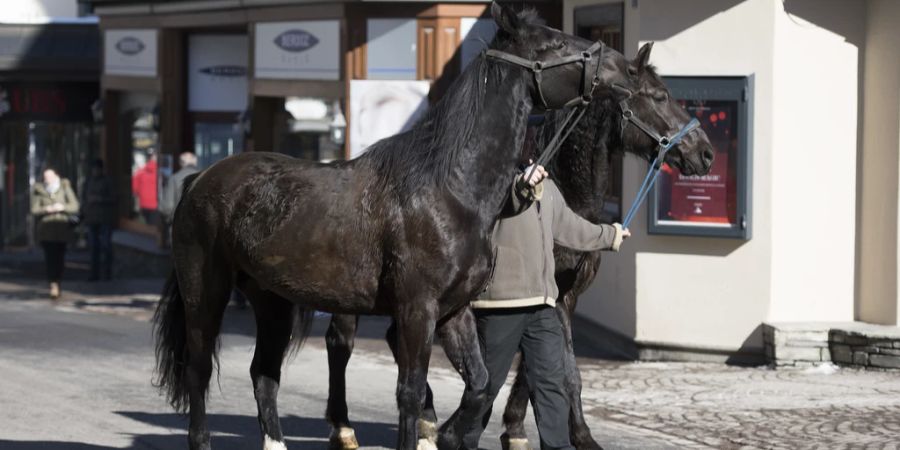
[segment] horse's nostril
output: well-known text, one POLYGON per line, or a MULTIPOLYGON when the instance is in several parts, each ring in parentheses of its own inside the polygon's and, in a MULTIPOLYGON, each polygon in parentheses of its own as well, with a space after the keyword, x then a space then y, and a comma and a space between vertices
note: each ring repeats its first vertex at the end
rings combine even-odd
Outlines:
POLYGON ((705 162, 710 163, 713 161, 714 157, 714 151, 710 148, 711 149, 706 149, 703 153, 703 158, 705 162))

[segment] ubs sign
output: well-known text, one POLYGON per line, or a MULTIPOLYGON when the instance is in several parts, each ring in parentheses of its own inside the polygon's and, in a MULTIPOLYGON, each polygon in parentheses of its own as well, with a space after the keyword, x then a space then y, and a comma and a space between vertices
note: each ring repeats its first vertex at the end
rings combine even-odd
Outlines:
POLYGON ((340 24, 338 20, 258 23, 255 26, 254 65, 256 78, 281 79, 340 80, 340 24))

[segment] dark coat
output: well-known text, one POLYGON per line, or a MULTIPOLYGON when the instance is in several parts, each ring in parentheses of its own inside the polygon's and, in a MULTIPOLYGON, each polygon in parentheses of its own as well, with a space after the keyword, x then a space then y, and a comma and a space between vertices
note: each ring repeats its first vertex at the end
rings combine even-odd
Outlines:
POLYGON ((31 211, 35 219, 37 231, 37 241, 42 242, 69 242, 73 236, 73 231, 70 222, 70 217, 79 211, 79 202, 67 179, 61 179, 60 188, 53 193, 48 192, 43 183, 36 183, 33 188, 31 200, 31 211), (45 208, 58 202, 64 206, 64 212, 46 213, 45 208))
POLYGON ((87 181, 84 187, 84 193, 82 197, 82 222, 88 225, 113 225, 116 220, 116 195, 110 178, 104 175, 94 177, 90 177, 87 181))

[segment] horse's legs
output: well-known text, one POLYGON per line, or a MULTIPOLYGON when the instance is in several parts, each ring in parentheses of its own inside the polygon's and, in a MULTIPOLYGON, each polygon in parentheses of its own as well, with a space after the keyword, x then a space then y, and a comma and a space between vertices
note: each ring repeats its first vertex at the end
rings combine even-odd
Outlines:
POLYGON ((188 386, 190 405, 189 446, 191 450, 210 450, 210 435, 206 415, 206 396, 213 367, 213 358, 223 316, 233 284, 233 274, 221 261, 209 254, 201 264, 192 264, 191 258, 180 259, 186 268, 179 273, 178 281, 185 304, 185 324, 187 332, 187 353, 185 373, 188 386))
POLYGON ((261 289, 251 281, 240 288, 252 305, 256 320, 257 337, 254 355, 250 368, 250 374, 258 409, 258 416, 262 437, 264 450, 281 450, 286 449, 280 423, 277 406, 277 396, 280 384, 281 369, 285 354, 290 343, 295 317, 293 303, 275 294, 261 289))
POLYGON ((584 417, 581 400, 582 383, 579 370, 576 364, 574 352, 571 321, 576 298, 566 293, 563 304, 557 306, 556 310, 561 323, 565 344, 564 363, 566 391, 569 397, 570 411, 570 437, 573 445, 580 450, 602 450, 602 448, 593 438, 584 417))
POLYGON ((332 448, 348 450, 359 448, 354 431, 350 424, 346 399, 346 368, 354 347, 354 341, 358 324, 358 315, 333 314, 326 335, 326 341, 329 369, 329 394, 326 412, 326 418, 332 427, 332 433, 330 437, 330 444, 332 448))
POLYGON ((441 427, 438 443, 440 448, 459 448, 463 442, 464 435, 471 430, 476 421, 482 420, 486 405, 489 400, 488 391, 489 375, 481 351, 475 318, 471 308, 465 307, 445 321, 438 329, 443 348, 448 358, 463 378, 466 385, 459 407, 454 413, 441 427))
MULTIPOLYGON (((433 402, 433 393, 426 379, 426 387, 425 400, 423 410, 417 424, 419 441, 417 445, 420 450, 425 450, 436 447, 437 443, 437 417, 433 402)), ((397 328, 396 321, 392 321, 386 333, 385 339, 394 357, 397 362, 397 328)))
POLYGON ((519 363, 514 383, 511 389, 503 415, 503 420, 505 431, 501 438, 502 448, 512 450, 528 450, 529 448, 524 425, 529 399, 529 390, 526 376, 526 372, 524 358, 521 358, 519 363))
POLYGON ((398 306, 397 316, 397 346, 396 357, 398 365, 398 386, 396 391, 399 413, 399 428, 398 449, 414 450, 417 445, 417 422, 422 412, 425 395, 428 369, 435 326, 436 305, 429 305, 421 299, 409 299, 398 306))

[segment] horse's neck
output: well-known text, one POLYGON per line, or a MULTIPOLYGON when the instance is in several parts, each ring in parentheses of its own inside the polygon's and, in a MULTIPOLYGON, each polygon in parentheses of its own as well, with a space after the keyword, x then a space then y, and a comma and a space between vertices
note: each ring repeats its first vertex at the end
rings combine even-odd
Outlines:
POLYGON ((590 124, 583 124, 578 134, 567 140, 555 158, 553 169, 554 179, 564 196, 569 207, 578 214, 595 223, 600 222, 604 197, 608 188, 609 168, 609 148, 612 144, 609 124, 597 126, 590 124))
POLYGON ((483 105, 480 109, 473 139, 460 152, 453 170, 448 186, 464 205, 480 210, 486 218, 493 220, 505 199, 514 174, 524 141, 527 119, 532 107, 527 85, 528 80, 520 70, 511 71, 506 78, 496 85, 487 85, 483 105))

